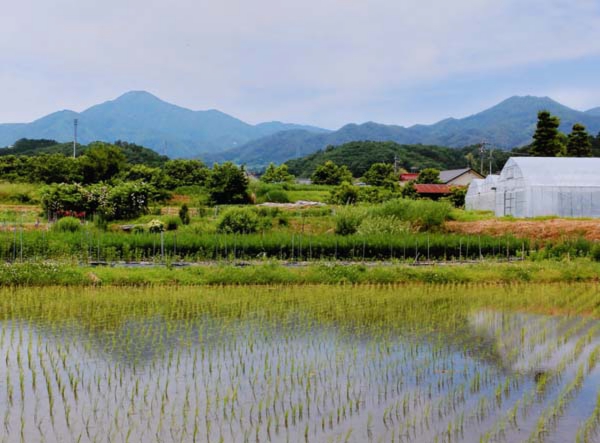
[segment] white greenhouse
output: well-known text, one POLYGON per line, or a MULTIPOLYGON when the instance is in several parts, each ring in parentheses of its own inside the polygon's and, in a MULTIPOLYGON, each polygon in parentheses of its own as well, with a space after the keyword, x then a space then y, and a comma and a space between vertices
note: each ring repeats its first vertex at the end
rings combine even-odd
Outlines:
POLYGON ((474 179, 469 186, 465 199, 465 207, 469 210, 476 210, 495 211, 497 182, 500 176, 496 175, 489 175, 484 179, 474 179))
POLYGON ((495 212, 497 216, 511 215, 517 217, 532 217, 550 215, 565 217, 600 217, 600 158, 571 158, 521 157, 511 157, 503 168, 495 186, 495 212))

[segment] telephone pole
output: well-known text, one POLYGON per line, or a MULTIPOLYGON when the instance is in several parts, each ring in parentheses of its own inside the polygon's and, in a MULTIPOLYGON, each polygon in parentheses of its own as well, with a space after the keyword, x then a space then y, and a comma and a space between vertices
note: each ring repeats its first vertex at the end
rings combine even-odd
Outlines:
POLYGON ((487 143, 484 141, 483 140, 480 144, 479 150, 480 154, 480 173, 483 174, 484 168, 484 159, 485 147, 487 143))
POLYGON ((73 150, 73 158, 76 158, 77 138, 77 133, 78 123, 78 119, 74 119, 74 131, 73 150))

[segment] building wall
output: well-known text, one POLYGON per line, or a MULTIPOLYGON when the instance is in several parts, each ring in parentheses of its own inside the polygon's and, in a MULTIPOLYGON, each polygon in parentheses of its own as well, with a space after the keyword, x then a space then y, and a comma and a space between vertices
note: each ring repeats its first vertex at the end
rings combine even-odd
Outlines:
POLYGON ((475 179, 481 179, 481 176, 480 176, 476 174, 471 171, 468 172, 450 181, 450 182, 446 183, 452 186, 467 186, 475 179))

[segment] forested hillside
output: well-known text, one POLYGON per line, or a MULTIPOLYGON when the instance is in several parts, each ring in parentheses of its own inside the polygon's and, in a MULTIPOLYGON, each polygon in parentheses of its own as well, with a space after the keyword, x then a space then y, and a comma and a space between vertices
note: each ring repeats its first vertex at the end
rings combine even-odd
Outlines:
MULTIPOLYGON (((291 173, 299 177, 308 177, 313 173, 317 166, 330 160, 339 165, 346 165, 355 177, 361 177, 373 163, 392 163, 396 160, 398 167, 406 170, 430 168, 442 169, 454 169, 468 167, 480 169, 480 158, 478 145, 459 149, 437 146, 413 145, 402 145, 392 142, 357 141, 344 144, 337 147, 332 146, 302 158, 290 160, 286 163, 291 173)), ((510 155, 508 152, 496 150, 491 155, 493 172, 500 170, 510 155)), ((489 167, 490 153, 485 153, 484 158, 484 169, 487 173, 489 167)))

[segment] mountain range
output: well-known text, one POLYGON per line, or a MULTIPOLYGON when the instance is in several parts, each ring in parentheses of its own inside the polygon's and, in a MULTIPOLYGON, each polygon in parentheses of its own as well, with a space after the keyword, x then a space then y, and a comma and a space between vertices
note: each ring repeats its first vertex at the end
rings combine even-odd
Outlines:
POLYGON ((252 166, 262 166, 269 161, 278 163, 312 153, 331 145, 335 146, 354 141, 393 141, 400 144, 417 144, 456 147, 470 146, 485 141, 493 147, 506 150, 529 144, 536 127, 538 110, 547 110, 561 119, 561 131, 569 133, 574 123, 583 123, 591 134, 597 134, 600 130, 600 107, 583 112, 572 109, 546 97, 514 96, 484 111, 462 119, 449 118, 431 125, 416 125, 409 127, 386 125, 370 122, 362 124, 349 124, 336 131, 318 134, 302 130, 294 130, 276 133, 223 152, 204 156, 206 161, 219 161, 230 160, 252 166))
POLYGON ((476 144, 485 141, 497 148, 508 149, 530 143, 535 128, 538 110, 546 109, 561 119, 561 130, 568 133, 574 123, 583 123, 591 134, 600 132, 600 106, 584 112, 569 108, 547 97, 515 96, 479 113, 460 119, 448 118, 431 125, 416 125, 408 127, 374 123, 348 124, 335 131, 312 126, 275 122, 252 125, 217 110, 195 111, 168 103, 147 92, 133 91, 79 113, 67 110, 55 112, 30 123, 0 124, 0 146, 7 146, 22 138, 43 138, 67 142, 73 139, 73 120, 78 118, 78 141, 83 144, 98 140, 110 142, 121 140, 145 146, 171 157, 189 157, 200 158, 208 162, 229 160, 257 167, 273 162, 280 163, 292 158, 300 157, 330 146, 359 140, 392 141, 403 144, 417 144, 460 147, 476 144))
POLYGON ((95 141, 111 142, 121 140, 146 146, 171 157, 194 157, 205 152, 222 151, 277 132, 293 129, 299 129, 318 134, 327 130, 310 126, 273 122, 251 125, 217 110, 194 111, 168 103, 145 91, 131 91, 113 100, 93 106, 80 113, 68 110, 58 111, 27 124, 0 124, 0 146, 9 146, 20 138, 51 139, 64 142, 73 140, 73 120, 78 119, 78 141, 83 144, 95 141))

